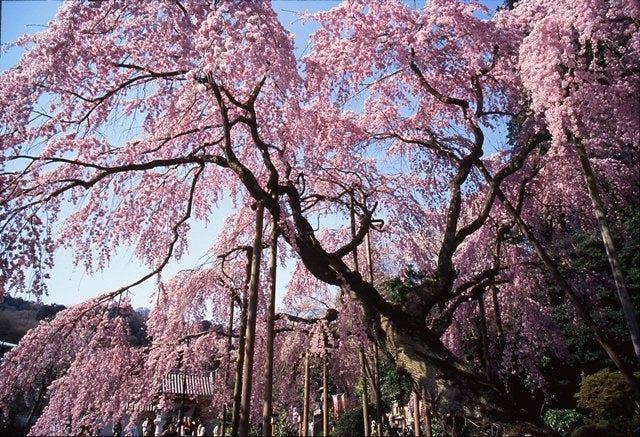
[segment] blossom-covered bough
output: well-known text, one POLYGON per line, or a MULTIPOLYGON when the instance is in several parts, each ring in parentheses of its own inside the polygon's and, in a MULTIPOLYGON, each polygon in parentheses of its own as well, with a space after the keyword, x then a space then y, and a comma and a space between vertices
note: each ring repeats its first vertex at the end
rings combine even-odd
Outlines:
MULTIPOLYGON (((79 383, 83 367, 112 352, 127 359, 113 368, 112 378, 128 377, 138 362, 137 384, 160 380, 178 361, 202 370, 215 362, 226 391, 231 383, 234 363, 236 378, 249 376, 233 393, 224 391, 211 407, 219 411, 234 397, 234 428, 246 434, 250 414, 254 422, 260 416, 261 367, 275 360, 275 369, 288 359, 301 371, 300 356, 288 349, 309 339, 305 332, 276 327, 275 352, 270 342, 272 322, 308 324, 296 316, 275 315, 264 297, 270 286, 261 273, 261 250, 272 247, 269 276, 274 287, 276 258, 298 262, 285 302, 313 302, 313 293, 336 294, 331 305, 352 300, 339 310, 336 322, 361 340, 374 342, 412 379, 418 393, 426 392, 433 410, 472 418, 477 424, 534 420, 531 413, 518 410, 501 389, 497 369, 489 362, 489 340, 485 340, 484 369, 476 369, 457 348, 466 328, 459 323, 477 310, 500 330, 498 345, 506 361, 520 353, 524 362, 544 350, 561 356, 565 352, 547 309, 528 295, 540 273, 527 270, 536 253, 549 274, 574 301, 579 315, 591 327, 612 360, 629 375, 616 347, 534 234, 540 208, 533 198, 550 197, 558 187, 554 166, 566 168, 565 178, 577 173, 565 133, 573 127, 601 132, 612 122, 604 112, 587 120, 565 110, 585 111, 578 95, 574 106, 541 71, 555 71, 546 32, 552 16, 558 30, 569 24, 562 7, 532 0, 488 19, 481 4, 431 0, 421 11, 395 1, 375 2, 348 1, 313 17, 321 27, 311 37, 311 52, 297 60, 292 40, 268 2, 158 1, 65 2, 48 29, 18 42, 28 48, 17 66, 3 73, 0 292, 43 291, 53 252, 60 245, 74 249, 75 261, 91 271, 105 267, 120 245, 131 246, 150 272, 139 280, 58 316, 52 325, 76 324, 134 286, 160 274, 169 261, 186 252, 189 222, 216 220, 220 203, 229 196, 235 206, 211 252, 225 255, 214 265, 183 272, 161 285, 148 323, 152 345, 144 352, 120 343, 82 354, 63 370, 55 385, 79 383), (406 299, 390 299, 383 279, 400 276, 406 264, 416 265, 425 276, 409 285, 406 299), (229 323, 223 328, 202 333, 196 322, 208 318, 229 323), (520 314, 507 325, 526 339, 504 333, 501 316, 520 314), (508 243, 509 235, 519 229, 531 248, 508 243), (498 136, 505 121, 518 128, 511 140, 498 136), (373 255, 365 264, 375 275, 361 275, 370 238, 373 255), (338 222, 337 229, 319 229, 320 219, 338 222), (485 304, 495 307, 493 317, 486 317, 485 304)), ((607 41, 610 20, 613 33, 626 35, 628 54, 609 50, 620 62, 638 62, 638 26, 631 9, 586 2, 577 8, 598 24, 599 34, 590 37, 607 41)), ((616 181, 632 181, 639 140, 632 127, 610 138, 597 138, 623 157, 613 163, 616 181)), ((53 390, 46 411, 33 430, 34 434, 53 427, 53 417, 64 417, 74 430, 117 412, 101 409, 102 417, 63 411, 65 403, 53 390)), ((619 101, 614 119, 629 121, 639 74, 631 68, 609 79, 619 101)), ((38 330, 23 340, 15 355, 41 347, 38 330)), ((278 407, 292 402, 283 386, 274 390, 281 397, 278 407)), ((585 198, 581 186, 565 187, 568 195, 585 198)), ((18 357, 2 365, 3 373, 18 365, 18 357)), ((608 94, 611 88, 568 91, 608 94)), ((634 193, 632 182, 619 192, 634 193)), ((142 394, 135 401, 152 402, 142 394)))

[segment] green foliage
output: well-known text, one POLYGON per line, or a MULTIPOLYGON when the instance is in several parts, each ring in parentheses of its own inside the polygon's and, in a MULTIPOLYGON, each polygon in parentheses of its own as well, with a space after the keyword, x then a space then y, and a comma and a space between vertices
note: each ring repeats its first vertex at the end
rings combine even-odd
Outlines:
MULTIPOLYGON (((624 358, 630 360, 634 355, 629 336, 628 328, 622 314, 620 303, 616 293, 606 253, 598 230, 570 230, 571 244, 567 245, 564 250, 553 254, 557 259, 571 260, 562 265, 562 274, 572 282, 580 283, 587 278, 589 287, 585 290, 601 324, 606 326, 607 332, 613 343, 618 344, 624 358), (565 251, 569 247, 570 252, 565 251)), ((547 379, 554 382, 548 390, 556 408, 570 408, 574 406, 572 394, 577 391, 580 383, 579 374, 584 373, 593 373, 604 367, 613 365, 593 336, 592 331, 576 319, 572 304, 568 301, 562 292, 550 283, 546 292, 551 303, 551 312, 554 321, 562 331, 569 354, 566 360, 553 359, 543 364, 547 379)), ((640 205, 634 205, 622 210, 617 211, 619 227, 613 231, 621 265, 632 301, 636 309, 640 309, 640 205)))
MULTIPOLYGON (((361 406, 353 409, 345 411, 336 422, 333 431, 332 435, 338 437, 357 436, 364 435, 364 429, 362 411, 361 406)), ((373 407, 370 407, 370 411, 372 411, 373 407)))
POLYGON ((627 287, 631 289, 640 290, 640 205, 635 205, 632 207, 628 208, 626 212, 623 226, 627 234, 623 244, 620 247, 619 254, 627 283, 627 287))
POLYGON ((432 427, 431 429, 433 437, 443 437, 447 435, 444 425, 444 423, 438 418, 434 416, 433 418, 432 416, 432 424, 431 422, 432 427))
POLYGON ((620 372, 616 372, 604 369, 600 371, 582 378, 579 392, 575 395, 578 407, 589 412, 591 418, 603 425, 611 425, 622 430, 631 431, 640 418, 638 414, 638 399, 635 398, 634 393, 620 372))
POLYGON ((416 270, 414 266, 410 265, 405 268, 402 277, 396 277, 385 282, 384 287, 388 299, 393 303, 400 304, 406 302, 413 289, 426 284, 432 282, 432 279, 428 278, 424 272, 416 270))
POLYGON ((549 409, 544 413, 543 420, 545 425, 551 428, 564 436, 569 435, 570 431, 584 424, 584 418, 580 412, 574 409, 549 409))
POLYGON ((390 411, 395 400, 400 406, 408 404, 411 393, 411 384, 408 378, 399 372, 394 364, 386 360, 381 360, 379 372, 380 378, 380 387, 382 402, 382 409, 386 412, 390 411))
POLYGON ((273 431, 275 436, 286 436, 297 435, 297 431, 295 425, 289 422, 287 412, 286 410, 282 410, 277 416, 273 431))

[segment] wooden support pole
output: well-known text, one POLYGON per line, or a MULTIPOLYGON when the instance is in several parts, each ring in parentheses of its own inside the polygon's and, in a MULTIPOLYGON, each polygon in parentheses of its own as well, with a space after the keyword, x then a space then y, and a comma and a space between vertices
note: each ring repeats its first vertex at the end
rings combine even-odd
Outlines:
MULTIPOLYGON (((380 387, 379 368, 378 345, 374 342, 373 346, 374 372, 371 379, 374 390, 374 395, 376 406, 376 435, 381 436, 382 434, 382 429, 383 415, 382 411, 380 387)), ((373 262, 370 235, 368 232, 365 236, 366 257, 369 281, 372 285, 374 283, 373 262)))
POLYGON ((240 436, 247 436, 249 432, 250 408, 252 389, 253 366, 255 347, 255 331, 257 316, 258 293, 260 282, 260 265, 263 240, 263 230, 264 206, 262 202, 258 200, 256 212, 255 234, 253 244, 253 253, 247 312, 247 326, 246 326, 244 359, 242 377, 243 381, 241 394, 240 417, 238 432, 240 436))
POLYGON ((247 251, 247 259, 245 275, 244 292, 241 301, 241 308, 238 344, 238 351, 235 372, 235 378, 233 395, 232 416, 232 423, 231 436, 238 436, 238 431, 240 414, 240 406, 243 377, 242 379, 243 371, 245 341, 245 337, 247 318, 248 299, 247 299, 249 283, 251 274, 253 255, 253 249, 247 251))
POLYGON ((365 358, 364 351, 363 347, 359 347, 359 356, 361 365, 362 375, 362 410, 363 414, 364 436, 369 437, 370 435, 370 423, 368 407, 368 397, 367 378, 367 374, 365 358))
POLYGON ((416 437, 420 436, 420 404, 419 393, 416 391, 414 391, 414 415, 413 419, 414 430, 414 434, 416 437))
POLYGON ((329 436, 329 404, 328 400, 329 396, 328 389, 328 367, 326 355, 323 359, 322 378, 323 376, 323 403, 322 407, 323 413, 323 436, 329 436))
POLYGON ((304 368, 304 378, 303 401, 302 428, 301 433, 301 437, 307 437, 308 435, 309 404, 309 394, 310 390, 309 383, 309 370, 310 366, 309 361, 309 352, 305 353, 304 368))
POLYGON ((636 359, 640 361, 640 327, 638 324, 638 319, 625 282, 617 251, 615 246, 606 214, 606 210, 597 183, 595 174, 583 143, 580 139, 576 139, 575 145, 587 187, 589 195, 591 199, 595 215, 600 226, 602 239, 611 269, 614 282, 621 306, 624 318, 627 323, 630 336, 634 349, 636 359))
POLYGON ((272 402, 273 380, 274 333, 276 286, 277 262, 277 248, 278 230, 276 220, 273 220, 273 224, 272 235, 268 269, 269 279, 270 278, 267 317, 265 371, 265 386, 263 394, 263 437, 269 437, 273 434, 272 425, 272 419, 273 411, 272 402))
MULTIPOLYGON (((228 386, 230 373, 231 359, 232 336, 229 335, 226 342, 226 346, 225 357, 226 363, 224 376, 225 392, 228 386)), ((227 327, 227 333, 232 334, 233 332, 233 328, 235 305, 235 292, 232 292, 230 296, 229 311, 229 315, 227 327)), ((226 419, 227 411, 227 401, 223 405, 221 429, 222 435, 225 435, 227 423, 226 419)))
POLYGON ((426 389, 423 385, 422 390, 422 401, 424 410, 425 422, 425 437, 432 437, 432 423, 430 403, 428 402, 429 398, 427 395, 426 389))

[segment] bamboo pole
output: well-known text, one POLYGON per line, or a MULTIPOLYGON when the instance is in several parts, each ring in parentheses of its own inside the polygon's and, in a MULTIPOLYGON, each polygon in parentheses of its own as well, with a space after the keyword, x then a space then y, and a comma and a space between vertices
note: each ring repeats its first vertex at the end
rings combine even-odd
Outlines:
MULTIPOLYGON (((359 351, 359 357, 361 366, 362 380, 362 410, 363 414, 364 436, 369 437, 370 433, 370 424, 368 406, 367 370, 363 346, 360 346, 359 351)), ((355 238, 356 234, 355 200, 353 191, 350 191, 350 198, 349 208, 350 216, 350 229, 352 238, 355 238)), ((359 270, 358 254, 357 247, 353 248, 352 255, 354 265, 354 269, 357 273, 359 270)))

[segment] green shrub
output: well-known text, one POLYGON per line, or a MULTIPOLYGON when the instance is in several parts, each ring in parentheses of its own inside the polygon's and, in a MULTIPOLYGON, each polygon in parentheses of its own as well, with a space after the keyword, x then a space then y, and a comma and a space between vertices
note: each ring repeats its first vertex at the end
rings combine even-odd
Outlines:
POLYGON ((603 425, 611 425, 623 431, 629 432, 638 424, 638 400, 621 373, 605 369, 582 378, 579 392, 575 395, 578 407, 589 412, 592 420, 603 425))
POLYGON ((544 414, 543 420, 545 425, 563 435, 569 435, 570 431, 584 424, 584 417, 576 409, 549 409, 544 414))
POLYGON ((298 434, 295 424, 290 423, 288 419, 288 415, 285 409, 278 414, 274 428, 273 432, 275 436, 289 436, 298 434))
POLYGON ((358 435, 364 435, 364 431, 362 413, 362 408, 354 408, 343 413, 336 422, 334 427, 333 434, 335 437, 358 435))
MULTIPOLYGON (((336 422, 333 430, 332 435, 337 437, 358 436, 364 435, 364 429, 362 411, 362 406, 345 411, 336 422)), ((371 420, 375 417, 375 407, 371 404, 369 407, 369 416, 371 420)))

